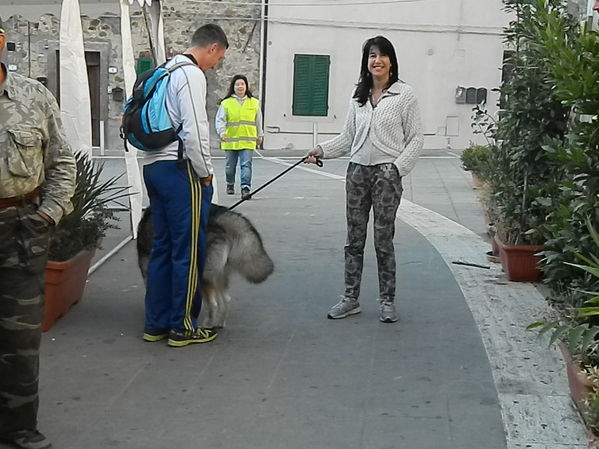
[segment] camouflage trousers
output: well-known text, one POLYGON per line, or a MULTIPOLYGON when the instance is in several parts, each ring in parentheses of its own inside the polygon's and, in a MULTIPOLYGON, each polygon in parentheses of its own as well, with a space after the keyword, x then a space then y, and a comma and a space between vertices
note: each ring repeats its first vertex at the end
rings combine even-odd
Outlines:
POLYGON ((346 179, 346 204, 347 238, 345 248, 345 297, 359 298, 363 266, 363 257, 370 211, 372 207, 374 219, 374 243, 377 261, 380 299, 387 301, 395 300, 396 280, 396 265, 394 244, 395 224, 396 213, 398 209, 403 191, 401 177, 396 167, 392 163, 369 166, 350 163, 347 170, 346 179))
POLYGON ((43 316, 43 303, 44 273, 47 257, 49 230, 48 224, 35 213, 36 204, 23 204, 23 206, 0 208, 0 437, 6 437, 19 430, 36 428, 38 403, 39 350, 41 336, 41 324, 43 316))

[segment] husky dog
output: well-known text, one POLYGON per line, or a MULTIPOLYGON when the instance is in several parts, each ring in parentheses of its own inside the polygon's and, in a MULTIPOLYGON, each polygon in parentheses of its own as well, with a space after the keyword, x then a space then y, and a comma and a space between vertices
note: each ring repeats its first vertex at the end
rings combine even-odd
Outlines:
MULTIPOLYGON (((230 296, 228 290, 230 274, 237 272, 248 281, 255 284, 263 282, 271 275, 274 269, 274 264, 264 248, 261 236, 247 218, 222 206, 211 204, 207 230, 207 251, 203 276, 201 281, 203 313, 201 326, 207 328, 224 328, 230 296)), ((146 209, 143 214, 138 229, 138 238, 137 242, 138 262, 144 282, 147 278, 147 270, 151 251, 153 230, 150 209, 146 209)))

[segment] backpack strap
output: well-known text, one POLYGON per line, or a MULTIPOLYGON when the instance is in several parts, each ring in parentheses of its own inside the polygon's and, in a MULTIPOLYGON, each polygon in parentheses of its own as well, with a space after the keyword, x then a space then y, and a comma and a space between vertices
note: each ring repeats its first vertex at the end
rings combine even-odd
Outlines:
POLYGON ((190 60, 186 61, 177 63, 170 67, 165 67, 169 72, 170 73, 179 68, 184 66, 191 65, 197 67, 197 65, 192 62, 190 60))
MULTIPOLYGON (((176 131, 178 142, 178 149, 177 153, 178 157, 177 161, 180 165, 183 161, 183 153, 184 147, 183 140, 179 137, 179 133, 182 129, 183 125, 182 122, 176 131)), ((198 66, 190 60, 177 63, 172 66, 167 68, 169 74, 179 68, 190 65, 197 67, 198 66)))

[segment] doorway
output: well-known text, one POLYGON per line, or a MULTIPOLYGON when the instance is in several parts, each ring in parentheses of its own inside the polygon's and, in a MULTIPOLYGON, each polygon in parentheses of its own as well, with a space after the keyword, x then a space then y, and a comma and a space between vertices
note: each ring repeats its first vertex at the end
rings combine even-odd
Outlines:
POLYGON ((85 55, 88 79, 90 96, 91 115, 92 137, 92 146, 100 146, 100 52, 91 52, 86 51, 85 55))
MULTIPOLYGON (((91 116, 92 146, 100 146, 100 132, 101 110, 100 104, 101 84, 101 52, 97 51, 86 51, 85 56, 88 80, 90 98, 91 116)), ((57 101, 60 103, 60 63, 59 52, 57 49, 56 54, 57 69, 56 72, 56 94, 57 101)))

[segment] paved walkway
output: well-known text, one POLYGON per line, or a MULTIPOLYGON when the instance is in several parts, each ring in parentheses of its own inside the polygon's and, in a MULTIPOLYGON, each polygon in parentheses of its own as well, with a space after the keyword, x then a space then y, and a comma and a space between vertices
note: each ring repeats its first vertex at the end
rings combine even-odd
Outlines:
MULTIPOLYGON (((325 168, 299 167, 237 209, 253 220, 276 264, 276 273, 260 287, 234 280, 232 309, 227 329, 212 344, 176 349, 140 341, 143 324, 143 285, 137 270, 134 246, 131 242, 90 277, 84 299, 44 337, 42 354, 40 426, 58 448, 161 448, 168 447, 286 449, 386 448, 401 449, 486 449, 505 448, 560 449, 585 447, 584 432, 569 404, 562 363, 557 355, 523 328, 544 312, 544 301, 532 285, 506 282, 497 265, 487 270, 452 264, 456 260, 485 264, 484 222, 467 174, 462 171, 454 155, 433 153, 423 158, 405 182, 405 198, 400 209, 396 244, 398 259, 398 290, 401 321, 396 325, 378 323, 376 265, 371 239, 367 245, 361 315, 338 321, 326 320, 326 311, 342 291, 344 227, 344 172, 347 161, 326 161, 325 168)), ((255 160, 255 187, 281 172, 288 160, 255 160)), ((221 186, 221 204, 231 204, 236 198, 226 197, 221 186)), ((222 160, 216 160, 217 171, 222 172, 222 160)))

